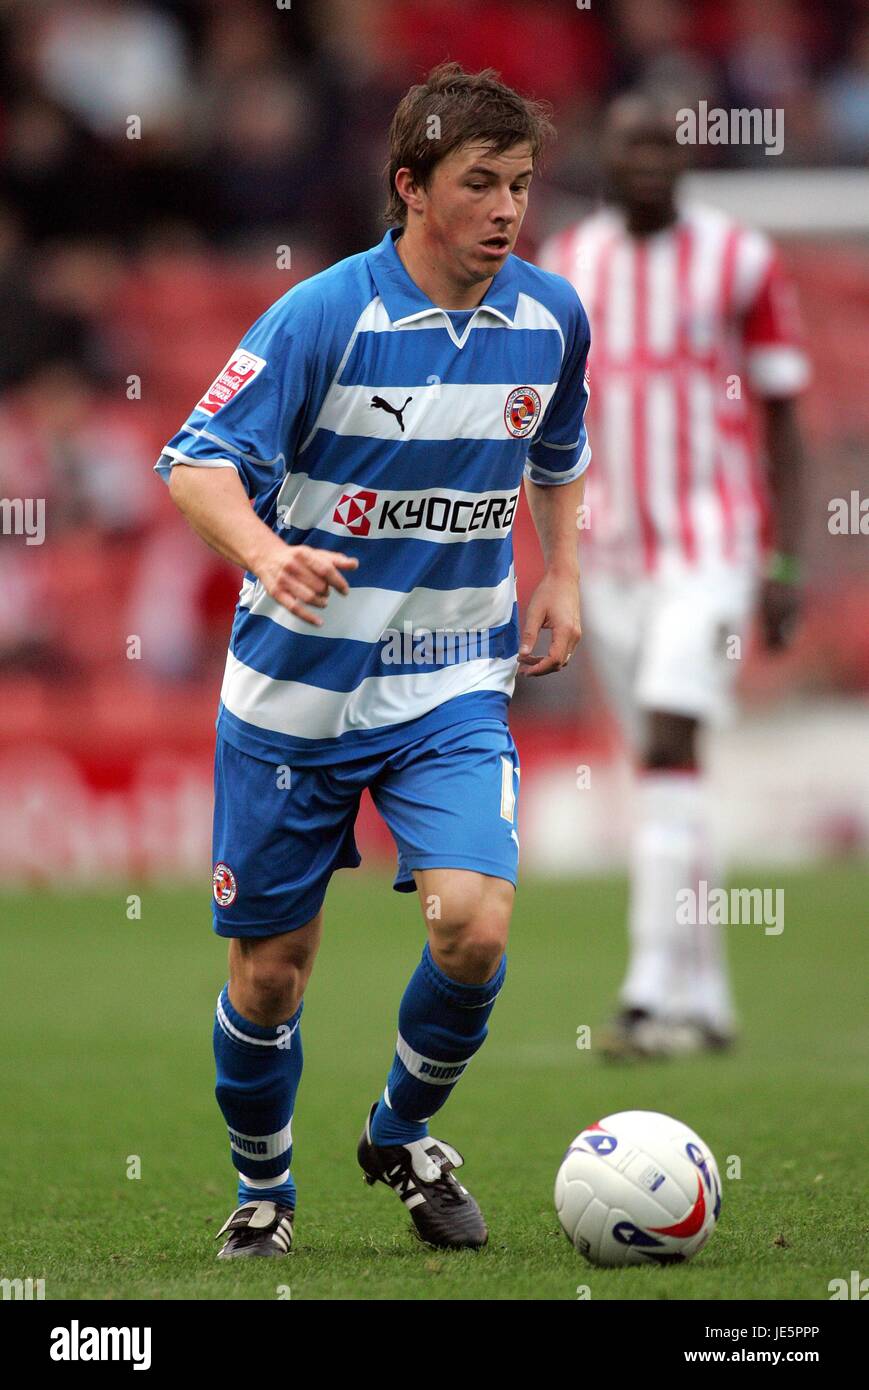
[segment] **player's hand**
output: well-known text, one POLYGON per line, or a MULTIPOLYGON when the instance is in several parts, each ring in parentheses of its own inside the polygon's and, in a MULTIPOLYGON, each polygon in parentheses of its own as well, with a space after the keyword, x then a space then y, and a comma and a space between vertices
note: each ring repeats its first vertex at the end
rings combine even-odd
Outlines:
POLYGON ((790 645, 802 610, 802 592, 799 585, 766 578, 761 589, 759 603, 759 618, 763 644, 768 651, 782 651, 790 645))
POLYGON ((522 634, 518 659, 520 676, 541 676, 565 667, 581 637, 579 587, 577 576, 547 574, 536 588, 529 602, 522 634), (551 630, 551 635, 548 652, 543 656, 534 656, 533 651, 541 629, 551 630))
POLYGON ((331 588, 344 596, 349 592, 349 586, 341 571, 358 568, 358 560, 337 552, 313 548, 305 545, 291 546, 279 541, 278 548, 271 550, 255 572, 267 593, 291 613, 314 626, 323 626, 323 621, 310 609, 325 608, 331 588))

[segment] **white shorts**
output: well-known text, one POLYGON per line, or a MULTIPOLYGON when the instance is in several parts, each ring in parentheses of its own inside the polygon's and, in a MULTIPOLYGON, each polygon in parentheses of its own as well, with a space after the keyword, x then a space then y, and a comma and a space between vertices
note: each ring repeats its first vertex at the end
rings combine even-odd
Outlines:
POLYGON ((725 722, 732 709, 732 694, 745 651, 758 580, 753 570, 721 566, 624 579, 601 571, 585 575, 582 586, 583 628, 588 637, 591 656, 630 743, 641 746, 646 715, 652 711, 684 715, 715 726, 725 722))

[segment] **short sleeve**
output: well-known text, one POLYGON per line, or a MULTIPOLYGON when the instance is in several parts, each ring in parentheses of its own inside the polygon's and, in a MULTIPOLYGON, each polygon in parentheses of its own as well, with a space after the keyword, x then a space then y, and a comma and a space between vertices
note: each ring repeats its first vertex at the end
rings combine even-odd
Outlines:
POLYGON ((772 252, 742 321, 742 335, 750 386, 757 395, 765 397, 791 397, 805 389, 810 377, 810 368, 805 350, 795 287, 786 273, 778 255, 772 252))
POLYGON ((538 434, 528 451, 524 474, 531 482, 543 486, 562 485, 573 481, 585 472, 590 462, 591 452, 587 437, 585 415, 589 395, 587 372, 587 361, 590 344, 590 332, 587 316, 574 292, 575 312, 572 316, 572 330, 567 339, 561 370, 555 391, 544 414, 538 434))
POLYGON ((293 316, 284 300, 276 303, 256 322, 193 409, 181 430, 166 444, 155 467, 167 483, 174 464, 208 467, 233 467, 238 471, 249 497, 255 498, 286 471, 288 459, 292 459, 304 416, 310 376, 307 349, 311 336, 298 316, 293 316))

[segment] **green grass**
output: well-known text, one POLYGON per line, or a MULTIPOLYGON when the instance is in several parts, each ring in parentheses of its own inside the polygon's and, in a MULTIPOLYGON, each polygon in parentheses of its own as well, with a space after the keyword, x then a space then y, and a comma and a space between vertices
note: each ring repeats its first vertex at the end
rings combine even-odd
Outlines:
POLYGON ((466 1155, 465 1177, 486 1213, 492 1235, 486 1251, 436 1255, 412 1241, 400 1203, 383 1188, 365 1188, 355 1162, 355 1143, 367 1106, 382 1088, 393 1047, 397 1002, 422 946, 416 901, 393 893, 379 876, 340 873, 332 883, 325 941, 309 992, 304 1022, 306 1061, 295 1126, 299 1213, 296 1250, 289 1261, 217 1264, 213 1236, 233 1205, 234 1189, 223 1126, 212 1095, 211 1016, 224 973, 225 946, 213 936, 203 894, 142 888, 142 921, 126 920, 126 894, 3 896, 4 997, 0 1087, 4 1100, 0 1276, 45 1278, 47 1299, 272 1299, 284 1283, 295 1299, 573 1299, 583 1283, 596 1299, 827 1299, 829 1281, 866 1266, 865 1025, 867 872, 850 866, 774 878, 785 890, 785 931, 777 938, 749 926, 728 929, 744 1037, 738 1051, 726 1057, 616 1068, 575 1047, 578 1025, 598 1026, 609 1013, 624 961, 624 883, 616 880, 556 884, 525 879, 517 900, 507 986, 495 1011, 489 1039, 435 1128, 466 1155), (552 1182, 564 1148, 579 1129, 607 1112, 633 1107, 665 1110, 693 1125, 714 1150, 725 1181, 720 1227, 695 1263, 681 1267, 604 1271, 587 1267, 561 1236, 552 1205, 552 1182), (128 1155, 141 1157, 141 1180, 126 1178, 128 1155), (741 1179, 726 1178, 730 1154, 741 1159, 741 1179))

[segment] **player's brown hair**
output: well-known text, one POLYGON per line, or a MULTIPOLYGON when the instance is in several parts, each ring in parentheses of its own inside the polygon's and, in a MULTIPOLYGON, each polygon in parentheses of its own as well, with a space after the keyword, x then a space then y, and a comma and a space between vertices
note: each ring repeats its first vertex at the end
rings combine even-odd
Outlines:
POLYGON ((502 82, 494 68, 468 74, 457 62, 445 62, 432 69, 424 83, 412 86, 397 105, 389 132, 389 161, 386 171, 390 196, 385 215, 390 225, 405 224, 408 209, 395 188, 395 175, 400 168, 409 168, 416 183, 426 188, 436 164, 462 145, 471 141, 484 143, 492 154, 499 154, 519 143, 528 143, 535 162, 554 132, 549 104, 525 98, 502 82))

